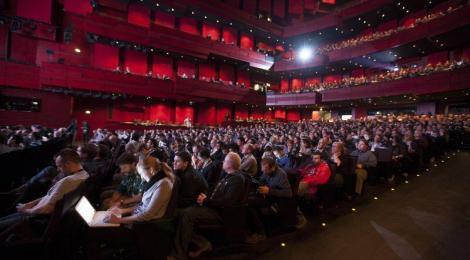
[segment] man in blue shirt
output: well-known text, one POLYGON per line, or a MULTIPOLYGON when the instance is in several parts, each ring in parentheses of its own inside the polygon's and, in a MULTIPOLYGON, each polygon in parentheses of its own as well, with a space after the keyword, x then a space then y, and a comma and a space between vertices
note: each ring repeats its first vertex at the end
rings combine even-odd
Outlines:
POLYGON ((276 157, 276 162, 278 165, 280 167, 284 169, 288 168, 292 168, 292 165, 291 160, 285 152, 283 146, 275 146, 273 152, 276 157))

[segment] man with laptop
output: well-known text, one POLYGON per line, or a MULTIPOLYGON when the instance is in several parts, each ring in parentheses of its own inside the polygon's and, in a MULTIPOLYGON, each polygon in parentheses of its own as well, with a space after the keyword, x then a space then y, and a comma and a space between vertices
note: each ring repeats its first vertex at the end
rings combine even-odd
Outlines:
POLYGON ((0 237, 4 237, 4 232, 10 232, 14 230, 4 230, 9 227, 19 223, 28 223, 26 220, 33 216, 49 216, 53 211, 57 202, 62 199, 64 195, 75 190, 83 182, 89 177, 88 173, 83 169, 80 163, 80 157, 74 150, 66 148, 60 151, 55 158, 55 163, 58 170, 64 177, 53 185, 48 191, 46 195, 30 202, 24 204, 20 204, 16 207, 18 212, 7 216, 0 219, 0 237))

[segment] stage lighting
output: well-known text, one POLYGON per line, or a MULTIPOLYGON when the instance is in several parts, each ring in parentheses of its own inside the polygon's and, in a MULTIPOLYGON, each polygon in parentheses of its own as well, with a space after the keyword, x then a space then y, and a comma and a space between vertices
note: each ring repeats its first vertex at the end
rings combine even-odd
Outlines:
POLYGON ((299 52, 299 59, 304 62, 308 61, 312 56, 313 52, 311 48, 309 47, 303 47, 299 52))

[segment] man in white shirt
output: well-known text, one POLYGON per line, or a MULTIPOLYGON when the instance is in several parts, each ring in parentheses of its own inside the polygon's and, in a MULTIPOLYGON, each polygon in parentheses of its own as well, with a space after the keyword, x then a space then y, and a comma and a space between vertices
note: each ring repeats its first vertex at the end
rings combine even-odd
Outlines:
POLYGON ((57 181, 49 190, 46 195, 30 202, 18 205, 17 210, 18 212, 2 218, 0 220, 0 231, 2 231, 8 227, 19 222, 20 222, 30 216, 41 215, 50 215, 53 211, 57 202, 62 199, 64 195, 76 189, 84 181, 89 177, 88 173, 82 169, 80 162, 80 158, 74 150, 70 149, 64 149, 59 152, 55 158, 55 163, 60 175, 64 176, 61 180, 57 181))

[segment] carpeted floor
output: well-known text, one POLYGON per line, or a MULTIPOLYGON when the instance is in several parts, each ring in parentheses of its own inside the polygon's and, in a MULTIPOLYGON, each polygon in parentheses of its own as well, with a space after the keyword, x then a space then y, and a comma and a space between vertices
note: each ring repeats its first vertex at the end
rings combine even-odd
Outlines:
POLYGON ((316 232, 292 239, 266 253, 257 255, 256 259, 382 259, 470 259, 470 152, 461 152, 433 168, 430 172, 422 174, 399 186, 393 191, 388 191, 378 196, 377 200, 355 208, 351 213, 326 223, 322 231, 316 232))

